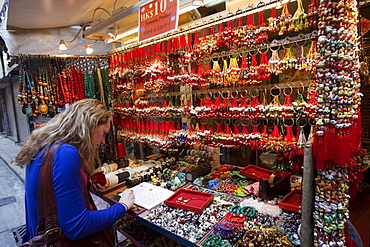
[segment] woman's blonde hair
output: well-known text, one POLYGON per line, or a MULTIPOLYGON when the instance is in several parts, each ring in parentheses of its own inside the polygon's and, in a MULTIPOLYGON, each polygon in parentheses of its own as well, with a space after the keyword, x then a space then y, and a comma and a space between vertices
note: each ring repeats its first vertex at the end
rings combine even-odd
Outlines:
POLYGON ((97 153, 92 143, 92 131, 101 124, 105 124, 112 119, 112 114, 100 101, 93 99, 83 99, 72 104, 69 108, 58 114, 47 123, 44 127, 34 130, 25 142, 15 159, 15 163, 20 166, 26 166, 32 161, 42 148, 45 148, 43 153, 47 152, 52 144, 58 142, 62 144, 68 144, 72 145, 78 149, 80 155, 82 167, 88 172, 90 172, 94 169, 95 163, 95 154, 97 153))

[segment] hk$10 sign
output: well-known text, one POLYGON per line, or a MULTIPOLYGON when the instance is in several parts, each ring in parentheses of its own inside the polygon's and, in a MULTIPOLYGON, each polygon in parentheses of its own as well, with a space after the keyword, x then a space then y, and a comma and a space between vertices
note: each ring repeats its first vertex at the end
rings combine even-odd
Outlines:
POLYGON ((139 19, 139 43, 144 41, 169 32, 176 30, 178 26, 178 18, 179 0, 154 0, 140 7, 138 15, 139 19))

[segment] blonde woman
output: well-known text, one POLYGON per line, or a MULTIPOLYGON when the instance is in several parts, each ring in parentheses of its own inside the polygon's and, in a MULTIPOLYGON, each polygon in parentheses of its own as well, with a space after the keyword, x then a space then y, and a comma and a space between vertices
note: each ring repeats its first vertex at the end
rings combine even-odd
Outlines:
POLYGON ((87 209, 84 198, 84 191, 88 185, 88 177, 94 169, 95 160, 93 155, 100 144, 105 143, 105 136, 109 130, 112 114, 100 101, 92 99, 85 99, 76 102, 67 109, 50 120, 44 127, 34 130, 22 147, 14 161, 20 166, 26 166, 25 200, 26 214, 26 232, 23 238, 24 243, 37 235, 36 229, 38 225, 38 189, 40 169, 44 156, 55 143, 59 144, 54 154, 52 171, 58 218, 60 227, 67 238, 71 240, 78 240, 105 229, 111 226, 130 209, 134 202, 134 195, 132 191, 126 190, 118 203, 106 209, 93 211, 91 207, 87 209))

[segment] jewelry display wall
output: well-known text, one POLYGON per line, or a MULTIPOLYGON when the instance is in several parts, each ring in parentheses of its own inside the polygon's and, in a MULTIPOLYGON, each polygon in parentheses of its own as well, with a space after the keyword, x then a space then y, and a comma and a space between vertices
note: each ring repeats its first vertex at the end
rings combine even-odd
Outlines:
MULTIPOLYGON (((333 170, 336 165, 349 166, 350 157, 360 153, 360 122, 359 107, 361 95, 359 91, 358 69, 357 12, 356 2, 328 1, 316 2, 283 3, 278 16, 275 4, 260 2, 256 5, 250 5, 244 10, 239 9, 223 20, 211 20, 201 25, 181 30, 173 35, 159 38, 147 44, 111 51, 111 78, 120 90, 115 92, 115 114, 124 120, 121 126, 132 141, 160 139, 156 144, 167 147, 180 140, 190 146, 201 144, 230 149, 248 145, 252 150, 268 150, 279 153, 273 171, 280 177, 285 177, 300 170, 303 161, 294 161, 295 167, 285 160, 303 154, 303 148, 307 140, 314 138, 314 155, 319 159, 315 166, 324 173, 327 166, 333 170), (343 151, 344 159, 337 155, 338 148, 343 149, 346 142, 352 145, 343 151), (262 11, 252 9, 265 5, 262 11), (129 94, 131 88, 136 94, 129 94), (294 8, 294 14, 289 13, 294 8)), ((323 235, 316 236, 316 244, 332 244, 332 240, 322 239, 323 235)), ((339 228, 329 230, 336 236, 342 236, 335 243, 345 242, 339 228)), ((355 164, 355 171, 361 170, 361 161, 355 164)), ((344 210, 334 212, 345 217, 344 210)), ((325 189, 318 183, 318 192, 325 189)), ((322 228, 314 230, 320 233, 322 228)))

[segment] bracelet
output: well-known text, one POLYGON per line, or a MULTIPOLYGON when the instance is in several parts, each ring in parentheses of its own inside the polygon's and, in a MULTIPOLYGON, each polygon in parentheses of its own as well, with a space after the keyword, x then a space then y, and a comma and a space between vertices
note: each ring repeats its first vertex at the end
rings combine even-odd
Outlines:
POLYGON ((128 205, 122 202, 118 202, 126 208, 126 213, 129 209, 128 206, 126 206, 128 205))

